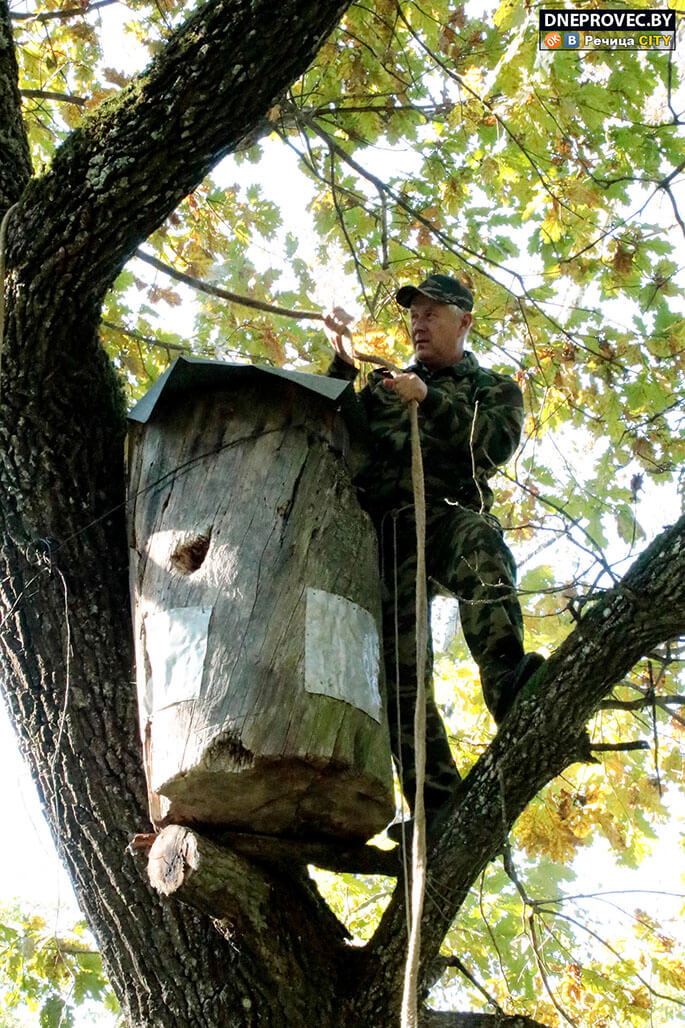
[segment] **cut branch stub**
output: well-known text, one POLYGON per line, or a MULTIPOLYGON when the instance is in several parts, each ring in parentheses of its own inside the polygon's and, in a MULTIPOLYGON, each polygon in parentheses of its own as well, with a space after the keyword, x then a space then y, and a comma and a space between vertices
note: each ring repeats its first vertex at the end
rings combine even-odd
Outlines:
POLYGON ((380 656, 380 590, 374 527, 359 506, 344 455, 345 428, 335 402, 344 385, 314 376, 252 375, 246 367, 225 379, 213 361, 199 365, 201 388, 194 387, 194 363, 183 391, 159 390, 145 409, 149 416, 131 428, 129 529, 140 715, 153 820, 158 824, 216 823, 263 834, 370 838, 392 817, 392 781, 380 656))

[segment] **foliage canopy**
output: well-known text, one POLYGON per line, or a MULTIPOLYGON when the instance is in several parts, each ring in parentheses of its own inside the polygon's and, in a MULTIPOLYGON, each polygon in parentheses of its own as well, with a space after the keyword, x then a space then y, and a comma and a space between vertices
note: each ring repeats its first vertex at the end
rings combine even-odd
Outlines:
POLYGON ((104 977, 101 958, 83 920, 76 924, 70 932, 57 934, 47 918, 18 907, 0 908, 0 990, 5 1028, 19 1028, 32 1022, 43 1028, 74 1028, 78 1018, 88 1013, 102 1015, 102 1009, 112 1012, 118 1011, 117 1002, 104 977))
MULTIPOLYGON (((445 0, 410 2, 354 2, 305 75, 280 97, 234 158, 228 159, 151 235, 143 250, 168 266, 166 274, 132 258, 105 299, 101 336, 133 399, 141 394, 178 352, 245 358, 323 371, 329 356, 316 322, 256 310, 179 285, 173 272, 270 305, 308 312, 343 292, 358 304, 360 347, 401 358, 409 354, 406 330, 391 299, 397 287, 435 270, 462 275, 477 295, 472 347, 481 360, 518 377, 527 403, 526 437, 515 462, 498 481, 499 511, 520 560, 530 646, 551 653, 591 601, 598 600, 661 524, 660 510, 674 511, 683 488, 685 335, 683 312, 683 94, 677 53, 540 52, 536 10, 507 0, 487 11, 445 0), (306 225, 272 197, 274 169, 286 151, 297 156, 308 208, 306 225)), ((516 823, 514 858, 485 872, 445 942, 448 964, 475 1006, 484 996, 553 1025, 569 1020, 593 1026, 666 1023, 685 993, 685 956, 645 896, 639 908, 615 909, 603 928, 595 911, 611 897, 572 900, 573 860, 589 843, 604 840, 614 861, 635 868, 650 854, 674 808, 665 802, 684 778, 682 651, 674 640, 648 656, 603 704, 591 727, 592 739, 609 747, 634 739, 648 742, 649 752, 609 750, 598 764, 578 765, 543 791, 516 823)), ((110 0, 67 11, 48 0, 37 9, 11 6, 27 123, 35 167, 49 167, 56 150, 92 112, 114 104, 137 70, 129 54, 104 47, 114 8, 140 63, 162 52, 171 33, 196 6, 169 0, 110 8, 110 0)), ((473 670, 458 639, 445 648, 436 675, 460 768, 470 767, 488 744, 493 728, 473 686, 473 670)), ((342 877, 324 884, 338 914, 363 936, 376 923, 380 899, 377 879, 342 877)))

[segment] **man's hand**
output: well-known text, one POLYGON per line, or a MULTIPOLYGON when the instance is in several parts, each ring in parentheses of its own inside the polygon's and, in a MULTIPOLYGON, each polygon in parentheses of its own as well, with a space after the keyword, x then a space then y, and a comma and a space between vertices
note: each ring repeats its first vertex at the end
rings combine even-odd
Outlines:
POLYGON ((391 378, 384 379, 382 384, 387 388, 395 391, 403 402, 406 404, 414 400, 420 403, 424 400, 427 394, 427 386, 419 376, 412 372, 398 374, 391 378))
POLYGON ((351 334, 348 326, 355 319, 341 307, 337 307, 325 316, 323 323, 326 335, 337 355, 351 366, 355 367, 354 358, 346 351, 343 339, 345 337, 351 340, 351 334))

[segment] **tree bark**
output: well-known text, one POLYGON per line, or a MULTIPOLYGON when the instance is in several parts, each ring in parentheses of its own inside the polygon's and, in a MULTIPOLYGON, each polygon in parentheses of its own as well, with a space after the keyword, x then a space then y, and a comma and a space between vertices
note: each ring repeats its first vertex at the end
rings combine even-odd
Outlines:
MULTIPOLYGON (((626 675, 640 657, 661 642, 685 634, 685 516, 655 539, 616 586, 588 610, 576 629, 529 682, 485 753, 472 768, 433 840, 429 839, 426 912, 422 932, 422 965, 425 988, 431 984, 428 971, 456 914, 481 870, 500 852, 513 822, 542 787, 573 762, 592 760, 585 724, 612 686, 626 675)), ((397 1004, 402 985, 405 917, 401 890, 396 890, 375 934, 359 958, 360 995, 364 997, 363 1017, 368 1025, 384 1026, 389 1006, 397 1004)))
POLYGON ((275 1025, 270 996, 263 989, 261 968, 196 913, 155 897, 125 853, 128 833, 148 825, 136 723, 123 504, 124 407, 116 377, 100 345, 97 332, 101 299, 128 255, 268 107, 273 97, 301 72, 343 9, 340 3, 278 5, 214 3, 202 8, 140 80, 71 135, 46 175, 25 185, 30 171, 22 154, 22 133, 14 56, 10 46, 6 3, 2 0, 0 82, 3 124, 10 127, 9 146, 0 148, 0 178, 7 203, 21 197, 7 236, 6 314, 0 431, 2 500, 0 527, 3 679, 6 698, 54 835, 131 1026, 275 1025), (283 40, 292 28, 292 45, 284 49, 283 40))
POLYGON ((479 1014, 464 1012, 446 1012, 429 1010, 431 1011, 424 1011, 420 1019, 420 1028, 545 1028, 541 1023, 525 1016, 516 1015, 510 1016, 494 1014, 479 1014))
MULTIPOLYGON (((272 101, 304 68, 346 5, 337 0, 286 0, 275 7, 264 0, 218 0, 200 8, 141 77, 71 134, 45 175, 32 180, 20 109, 6 1, 0 0, 0 212, 19 201, 8 227, 5 291, 7 302, 0 416, 0 655, 3 689, 60 851, 100 947, 130 1028, 235 1028, 299 1026, 389 1028, 396 1023, 404 955, 404 917, 399 893, 391 903, 373 940, 364 948, 346 946, 320 897, 295 875, 261 869, 242 857, 227 858, 238 912, 246 902, 234 880, 240 869, 255 896, 268 896, 277 962, 253 918, 217 932, 207 917, 170 899, 160 901, 125 851, 128 833, 148 827, 134 699, 123 504, 124 407, 117 379, 99 343, 97 329, 102 298, 127 257, 200 180, 265 114, 272 101), (306 927, 295 908, 300 902, 307 915, 306 927)), ((431 842, 429 894, 441 896, 440 909, 429 903, 424 927, 423 980, 448 926, 481 868, 497 853, 510 825, 535 792, 567 764, 588 754, 583 725, 604 695, 649 648, 685 630, 683 520, 648 549, 616 589, 586 614, 578 628, 532 683, 468 778, 439 838, 431 842)), ((462 1016, 425 1014, 427 1028, 462 1016)))
POLYGON ((325 1024, 334 1024, 336 984, 340 972, 346 931, 322 903, 305 872, 297 866, 289 873, 284 867, 267 871, 186 828, 171 826, 162 830, 150 851, 148 872, 151 883, 163 895, 178 894, 183 900, 215 919, 221 932, 238 941, 243 953, 248 949, 256 966, 261 968, 261 986, 270 997, 270 1016, 275 1024, 309 1024, 315 1014, 325 1024), (310 984, 308 990, 292 987, 304 977, 310 984), (322 991, 316 983, 327 982, 327 988, 322 991))
POLYGON ((18 72, 12 35, 12 28, 6 0, 1 0, 0 5, 0 155, 0 222, 10 206, 17 202, 32 173, 32 167, 28 141, 24 124, 21 115, 21 103, 18 85, 18 72))

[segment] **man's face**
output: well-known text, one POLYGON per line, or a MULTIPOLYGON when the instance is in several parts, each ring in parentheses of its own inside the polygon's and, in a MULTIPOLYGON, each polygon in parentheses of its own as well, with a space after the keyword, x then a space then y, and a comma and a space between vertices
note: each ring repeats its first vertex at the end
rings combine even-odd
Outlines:
POLYGON ((471 314, 455 307, 432 299, 422 294, 417 294, 411 304, 410 311, 411 334, 416 356, 423 364, 434 370, 446 367, 461 360, 463 353, 463 340, 472 319, 471 314))

